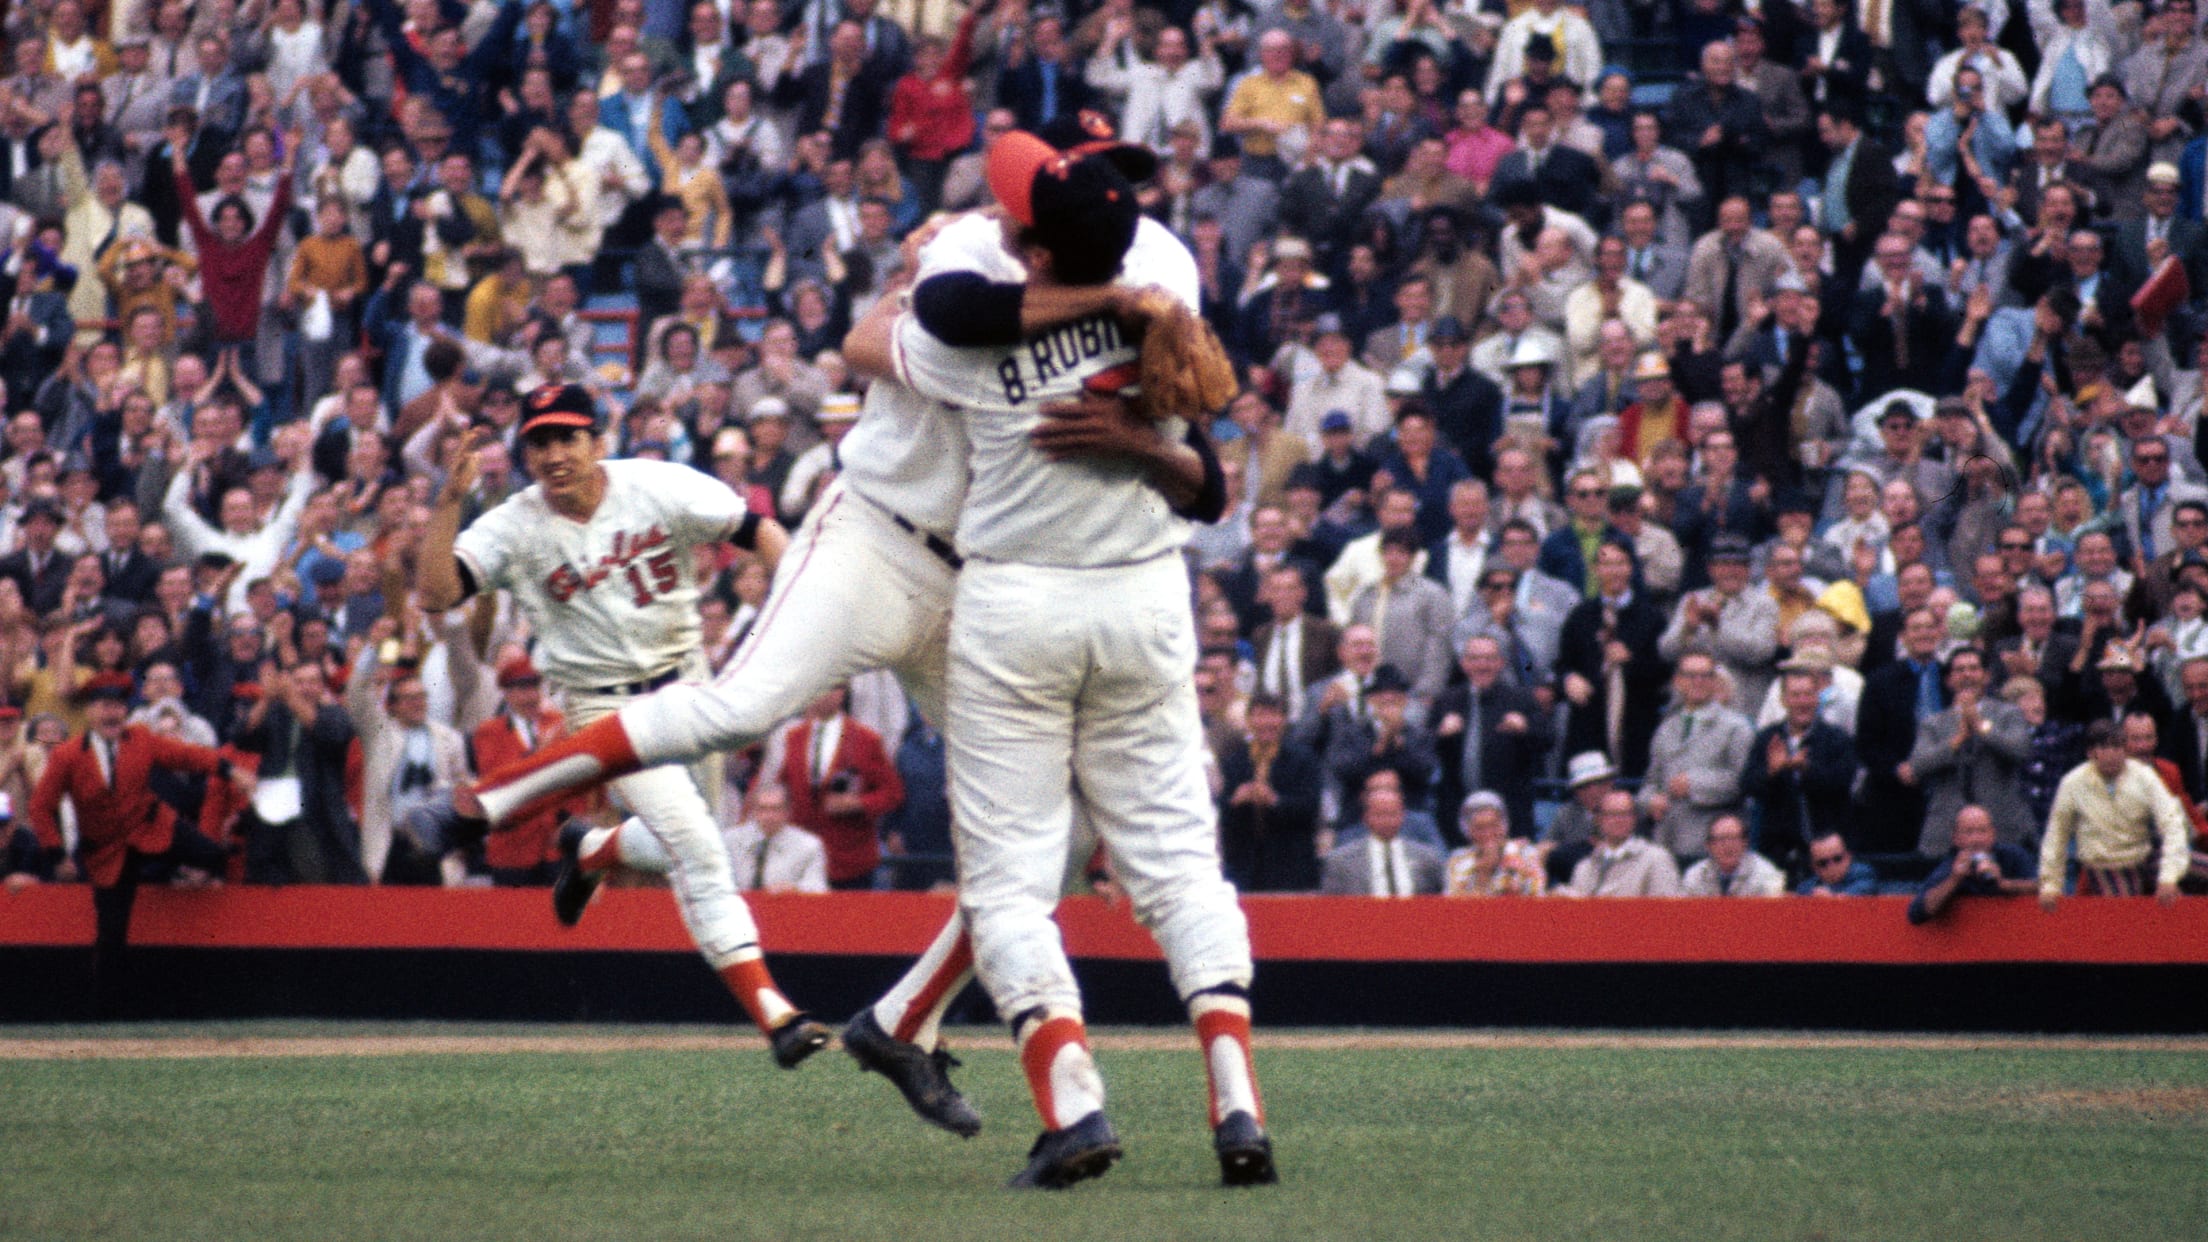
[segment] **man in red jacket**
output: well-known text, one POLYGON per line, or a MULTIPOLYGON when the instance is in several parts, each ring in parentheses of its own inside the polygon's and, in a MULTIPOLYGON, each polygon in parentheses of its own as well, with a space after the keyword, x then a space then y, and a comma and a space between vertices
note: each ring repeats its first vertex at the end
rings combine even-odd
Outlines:
POLYGON ((903 782, 890 761, 879 734, 845 714, 846 687, 838 687, 819 696, 808 706, 805 718, 787 733, 780 779, 788 795, 791 821, 820 837, 826 848, 829 885, 833 891, 874 888, 874 874, 881 858, 878 820, 903 803, 903 782))
MULTIPOLYGON (((477 726, 471 739, 477 769, 490 772, 516 762, 566 733, 563 713, 543 700, 540 674, 526 655, 518 654, 499 664, 496 680, 503 699, 502 710, 477 726)), ((550 885, 559 857, 556 836, 561 820, 589 805, 589 796, 572 797, 500 828, 485 840, 485 860, 499 886, 550 885)))
POLYGON ((149 776, 155 768, 209 775, 235 783, 249 798, 254 778, 232 766, 217 750, 178 741, 126 722, 133 685, 127 674, 109 673, 93 677, 81 691, 89 723, 86 732, 56 747, 30 799, 29 819, 41 845, 52 856, 65 849, 58 816, 64 795, 75 807, 80 873, 92 883, 96 921, 94 980, 96 1003, 105 1009, 112 994, 120 952, 126 943, 132 907, 143 864, 154 859, 219 875, 226 864, 226 850, 185 823, 150 791, 149 776))

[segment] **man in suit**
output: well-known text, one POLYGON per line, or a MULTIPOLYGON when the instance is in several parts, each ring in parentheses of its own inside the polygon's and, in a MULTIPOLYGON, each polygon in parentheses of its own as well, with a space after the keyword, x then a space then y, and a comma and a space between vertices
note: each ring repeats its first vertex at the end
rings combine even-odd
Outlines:
POLYGON ((2123 273, 2134 287, 2153 277, 2165 259, 2175 257, 2186 272, 2196 300, 2208 286, 2208 225, 2182 217, 2178 210, 2180 195, 2180 174, 2174 166, 2165 163, 2153 165, 2146 171, 2142 196, 2143 211, 2117 221, 2111 235, 2111 257, 2114 267, 2123 273))
MULTIPOLYGON (((2081 703, 2079 676, 2073 669, 2077 645, 2077 636, 2060 629, 2053 591, 2035 584, 2019 589, 2016 598, 2016 618, 2020 634, 1997 642, 1993 652, 2003 678, 2029 676, 2041 682, 2051 714, 2071 715, 2081 703)), ((2010 542, 2021 540, 2029 546, 2030 535, 2017 527, 2000 535, 2004 549, 2010 542)))
MULTIPOLYGON (((458 884, 463 869, 442 831, 453 790, 471 778, 465 739, 448 724, 430 718, 428 692, 422 679, 410 669, 380 663, 381 632, 363 646, 347 682, 345 706, 358 734, 363 765, 360 828, 362 869, 370 879, 385 883, 401 881, 458 884)), ((470 643, 448 644, 448 655, 462 656, 466 667, 451 670, 455 685, 467 685, 478 676, 470 643)))
POLYGON ((255 800, 245 822, 247 883, 366 883, 360 864, 358 829, 346 801, 346 760, 355 734, 348 714, 333 700, 321 663, 305 660, 261 685, 261 696, 247 713, 234 739, 238 751, 258 757, 256 779, 263 790, 274 791, 283 782, 295 783, 295 792, 255 800))
POLYGON ((1564 697, 1571 705, 1565 740, 1567 754, 1597 752, 1611 756, 1622 774, 1637 779, 1646 769, 1670 666, 1660 649, 1666 622, 1662 611, 1634 586, 1634 560, 1627 547, 1608 542, 1597 550, 1595 566, 1600 593, 1577 605, 1565 624, 1556 668, 1563 678, 1564 697))
POLYGON ((1529 103, 1520 116, 1519 127, 1520 145, 1498 163, 1491 183, 1498 203, 1507 203, 1511 197, 1503 193, 1504 187, 1515 185, 1530 186, 1537 202, 1588 220, 1595 212, 1603 172, 1592 156, 1556 141, 1553 117, 1545 103, 1529 103))
MULTIPOLYGON (((516 763, 566 732, 564 713, 543 699, 541 677, 526 655, 517 655, 499 664, 496 675, 502 708, 477 726, 471 738, 475 763, 481 771, 495 771, 516 763)), ((570 814, 582 814, 589 800, 575 796, 504 824, 484 841, 485 860, 499 886, 549 885, 560 856, 557 841, 560 824, 570 814)))
POLYGON ((88 722, 86 731, 54 748, 31 796, 27 814, 39 843, 64 879, 85 879, 92 885, 95 920, 94 998, 102 1015, 111 1010, 137 887, 144 865, 151 860, 218 875, 226 863, 228 851, 178 819, 176 812, 153 794, 148 778, 157 770, 184 772, 232 781, 250 798, 253 777, 232 767, 218 751, 170 739, 150 730, 126 724, 132 681, 126 673, 105 673, 91 678, 80 692, 88 722), (75 806, 79 839, 76 858, 65 858, 59 811, 64 796, 75 806))
POLYGON ((1294 532, 1284 511, 1276 505, 1262 504, 1250 514, 1250 548, 1230 566, 1213 572, 1226 600, 1235 608, 1243 634, 1250 634, 1276 615, 1270 609, 1269 577, 1276 569, 1295 568, 1307 585, 1314 586, 1319 582, 1319 569, 1290 555, 1294 532))
POLYGON ((636 252, 633 276, 637 306, 636 357, 633 364, 641 369, 645 361, 644 350, 651 334, 649 329, 659 318, 679 313, 684 284, 691 271, 681 252, 681 239, 687 226, 688 212, 680 199, 670 195, 662 197, 653 215, 654 239, 636 252))
POLYGON ((1700 76, 1681 83, 1666 106, 1662 118, 1666 144, 1691 155, 1707 197, 1712 200, 1751 193, 1756 168, 1767 161, 1766 105, 1737 83, 1734 55, 1730 41, 1716 40, 1702 47, 1700 76))
POLYGON ((1850 797, 1857 769, 1854 739, 1820 714, 1821 683, 1829 676, 1829 666, 1800 656, 1784 666, 1781 695, 1785 718, 1759 731, 1751 741, 1740 780, 1741 792, 1761 805, 1760 850, 1792 872, 1805 869, 1807 843, 1818 836, 1850 829, 1850 797))
POLYGON ((1427 548, 1426 573, 1449 592, 1454 616, 1461 619, 1480 603, 1479 585, 1488 563, 1490 542, 1485 526, 1489 508, 1487 485, 1477 477, 1460 481, 1451 487, 1448 508, 1452 530, 1427 548))
POLYGON ((1279 696, 1260 690, 1245 704, 1245 729, 1218 756, 1221 779, 1219 802, 1220 847, 1225 875, 1243 892, 1309 892, 1319 884, 1319 866, 1315 845, 1319 820, 1321 787, 1319 758, 1287 736, 1287 706, 1279 696))
POLYGON ((1540 542, 1531 525, 1521 519, 1504 523, 1494 555, 1485 567, 1478 605, 1463 615, 1451 637, 1451 647, 1458 651, 1473 633, 1491 633, 1502 645, 1512 680, 1529 689, 1549 684, 1559 667, 1559 652, 1570 615, 1581 604, 1579 590, 1535 569, 1540 542))
POLYGON ((0 560, 0 576, 15 581, 26 608, 38 616, 49 614, 61 606, 71 568, 71 558, 57 551, 54 545, 63 524, 61 511, 55 502, 41 499, 31 502, 18 522, 22 543, 20 550, 0 560))
POLYGON ((106 582, 104 594, 107 599, 139 606, 150 602, 163 566, 138 548, 141 520, 134 501, 126 497, 109 502, 103 519, 108 548, 99 555, 106 582))
POLYGON ((1554 739, 1551 716, 1538 705, 1531 692, 1503 680, 1505 664, 1500 646, 1491 635, 1475 635, 1464 643, 1458 662, 1467 680, 1446 689, 1428 712, 1428 727, 1434 735, 1440 774, 1435 802, 1437 821, 1458 822, 1457 810, 1468 794, 1487 789, 1502 797, 1513 836, 1530 839, 1533 834, 1534 778, 1554 739))
POLYGON ((739 891, 803 892, 822 893, 829 891, 824 844, 816 835, 789 823, 789 796, 779 785, 769 781, 756 781, 746 799, 747 819, 725 830, 722 836, 730 854, 734 883, 739 891))
POLYGON ((4 321, 0 323, 0 379, 19 402, 26 403, 60 366, 75 329, 65 294, 39 287, 43 277, 39 265, 25 260, 14 277, 14 289, 4 321))
POLYGON ((2166 437, 2155 435, 2132 441, 2130 450, 2134 484, 2120 493, 2113 508, 2127 538, 2130 550, 2142 562, 2155 562, 2174 547, 2173 520, 2178 503, 2208 501, 2208 488, 2172 476, 2172 445, 2166 437))
POLYGON ((1030 27, 1026 55, 1016 63, 1008 63, 998 72, 996 96, 1000 106, 1013 110, 1023 130, 1038 132, 1055 120, 1076 115, 1089 102, 1090 94, 1082 65, 1066 38, 1062 19, 1054 15, 1042 15, 1030 27))
POLYGON ((247 91, 244 79, 233 70, 226 41, 218 32, 199 35, 194 46, 195 58, 193 71, 178 77, 170 87, 169 102, 171 108, 191 108, 199 119, 199 132, 214 140, 213 145, 226 150, 235 142, 244 123, 247 107, 247 91))
POLYGON ((2020 769, 2032 755, 2031 728, 2020 709, 1985 692, 1988 681, 1986 657, 1978 648, 1965 646, 1949 655, 1946 676, 1951 706, 1918 722, 1909 761, 1924 793, 1926 810, 1916 852, 1935 859, 1948 853, 1956 814, 1966 805, 1980 805, 1992 813, 2004 841, 2022 842, 2035 820, 2023 792, 2020 769))
MULTIPOLYGON (((2150 142, 2145 122, 2130 106, 2122 80, 2109 74, 2093 82, 2089 97, 2092 115, 2074 134, 2067 135, 2067 158, 2073 168, 2073 175, 2093 196, 2096 214, 2122 221, 2134 221, 2142 212, 2142 197, 2150 161, 2150 142)), ((2169 204, 2175 205, 2176 168, 2171 165, 2169 204)), ((2032 212, 2022 218, 2036 220, 2036 194, 2032 212)), ((2022 214, 2024 205, 2020 194, 2017 209, 2022 214)))
POLYGON ((1832 106, 1818 115, 1819 138, 1832 153, 1821 201, 1824 228, 1834 236, 1834 279, 1842 290, 1854 288, 1873 244, 1883 233, 1900 197, 1898 178, 1889 150, 1863 133, 1860 106, 1852 101, 1832 106))
POLYGON ((814 699, 803 719, 786 733, 780 781, 789 794, 791 820, 821 838, 828 853, 828 885, 835 890, 872 889, 882 850, 877 831, 878 820, 904 801, 902 779, 889 759, 879 734, 845 713, 846 688, 839 686, 814 699))
POLYGON ((1649 764, 1638 799, 1641 810, 1653 822, 1653 841, 1676 855, 1689 856, 1703 854, 1710 823, 1740 809, 1741 779, 1755 732, 1747 717, 1718 701, 1718 668, 1714 657, 1699 651, 1684 654, 1677 662, 1673 682, 1674 710, 1657 729, 1650 742, 1649 764))
POLYGON ((1278 212, 1281 229, 1311 241, 1323 266, 1345 252, 1362 216, 1381 191, 1381 178, 1371 162, 1362 155, 1362 127, 1355 119, 1339 118, 1329 120, 1318 142, 1317 157, 1289 177, 1282 189, 1278 212))
POLYGON ((1769 590, 1750 586, 1750 544, 1737 534, 1722 534, 1711 542, 1707 563, 1712 586, 1683 597, 1660 641, 1659 650, 1664 659, 1676 661, 1692 650, 1710 653, 1728 673, 1734 687, 1733 707, 1745 713, 1759 710, 1775 672, 1779 614, 1777 602, 1769 590))
POLYGON ((1322 861, 1320 892, 1327 895, 1404 896, 1440 894, 1446 863, 1441 852, 1428 845, 1400 837, 1406 813, 1401 793, 1379 786, 1364 793, 1363 836, 1331 850, 1322 861))
POLYGON ((1722 342, 1743 322, 1751 317, 1751 301, 1757 301, 1792 264, 1782 244, 1770 234, 1754 229, 1750 205, 1745 198, 1731 197, 1719 203, 1716 228, 1699 239, 1691 250, 1683 299, 1696 302, 1711 319, 1722 342))
POLYGON ((1796 51, 1804 56, 1801 67, 1808 100, 1819 112, 1827 112, 1843 101, 1860 107, 1868 95, 1868 77, 1876 51, 1862 28, 1853 21, 1848 0, 1812 0, 1811 13, 1814 30, 1796 51))
POLYGON ((1461 458, 1474 479, 1487 479, 1494 470, 1494 445, 1502 433, 1502 391, 1498 385, 1469 364, 1471 339, 1463 323, 1456 316, 1443 316, 1435 321, 1427 340, 1433 364, 1425 373, 1420 392, 1443 442, 1461 458))
MULTIPOLYGON (((1938 387, 1952 347, 1956 324, 1942 290, 1928 285, 1914 266, 1912 248, 1905 239, 1890 233, 1878 237, 1872 254, 1876 272, 1865 275, 1876 283, 1859 294, 1847 335, 1865 361, 1858 392, 1866 398, 1874 398, 1904 387, 1926 392, 1938 387)), ((2091 235, 2080 229, 2079 237, 2091 235)))
POLYGON ((795 109, 800 135, 826 130, 832 134, 832 152, 837 158, 853 159, 864 141, 881 133, 890 85, 867 59, 865 30, 858 21, 839 21, 829 39, 829 55, 798 74, 784 77, 771 95, 776 106, 795 109))
POLYGON ((1393 665, 1411 679, 1412 695, 1421 707, 1430 704, 1446 682, 1451 666, 1449 637, 1456 619, 1448 590, 1416 570, 1421 545, 1415 530, 1397 529, 1383 532, 1380 540, 1381 578, 1354 596, 1349 612, 1350 623, 1371 626, 1379 642, 1381 663, 1393 665))
POLYGON ((1688 252, 1683 244, 1663 240, 1658 235, 1659 216, 1654 205, 1644 200, 1627 202, 1620 210, 1618 220, 1619 234, 1627 244, 1626 276, 1646 286, 1661 301, 1676 300, 1684 290, 1688 269, 1688 252))
POLYGON ((1635 834, 1638 816, 1633 795, 1623 790, 1613 790, 1603 795, 1595 816, 1596 842, 1591 852, 1574 867, 1569 883, 1560 889, 1561 894, 1580 897, 1671 897, 1680 895, 1680 875, 1676 860, 1669 852, 1635 834))
POLYGON ((2010 171, 2007 187, 2015 193, 2014 211, 2025 221, 2036 221, 2040 214, 2042 198, 2049 187, 2063 183, 2084 185, 2090 190, 2083 166, 2074 162, 2068 129, 2060 118, 2048 117, 2038 121, 2031 127, 2031 145, 2023 152, 2010 171))
POLYGON ((1307 691, 1328 680, 1339 668, 1336 652, 1342 634, 1329 619, 1309 611, 1308 604, 1314 594, 1307 564, 1286 561, 1265 572, 1261 596, 1271 619, 1255 627, 1250 638, 1256 657, 1258 691, 1280 697, 1291 723, 1301 722, 1309 702, 1307 691))
POLYGON ((1906 852, 1915 850, 1924 820, 1924 798, 1920 780, 1909 760, 1917 740, 1918 721, 1938 714, 1946 705, 1936 654, 1945 632, 1942 618, 1930 608, 1918 608, 1905 615, 1901 637, 1903 657, 1886 664, 1868 677, 1858 707, 1857 751, 1865 771, 1857 843, 1865 852, 1906 852))

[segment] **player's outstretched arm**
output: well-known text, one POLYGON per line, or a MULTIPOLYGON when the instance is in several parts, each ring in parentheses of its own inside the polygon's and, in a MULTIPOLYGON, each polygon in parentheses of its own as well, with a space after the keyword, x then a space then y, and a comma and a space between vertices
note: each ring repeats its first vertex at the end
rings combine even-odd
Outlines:
POLYGON ((419 553, 417 589, 423 609, 438 613, 456 606, 470 594, 454 552, 465 498, 477 478, 478 454, 489 433, 486 429, 477 429, 456 458, 423 532, 419 553))
POLYGON ((1009 346, 1056 326, 1099 315, 1112 315, 1135 327, 1147 317, 1141 301, 1144 290, 1117 285, 1083 286, 1046 286, 992 281, 971 271, 951 271, 928 277, 914 288, 911 307, 922 327, 937 339, 955 347, 1009 346))

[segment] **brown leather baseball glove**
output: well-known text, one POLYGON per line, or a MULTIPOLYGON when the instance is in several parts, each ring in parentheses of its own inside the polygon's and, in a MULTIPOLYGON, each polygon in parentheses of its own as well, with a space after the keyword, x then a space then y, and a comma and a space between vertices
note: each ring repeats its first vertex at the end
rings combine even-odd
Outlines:
POLYGON ((1238 393, 1238 380, 1220 340, 1209 324, 1186 306, 1162 290, 1151 289, 1140 295, 1136 304, 1146 322, 1140 352, 1141 413, 1154 420, 1177 416, 1192 419, 1208 417, 1224 408, 1238 393))

